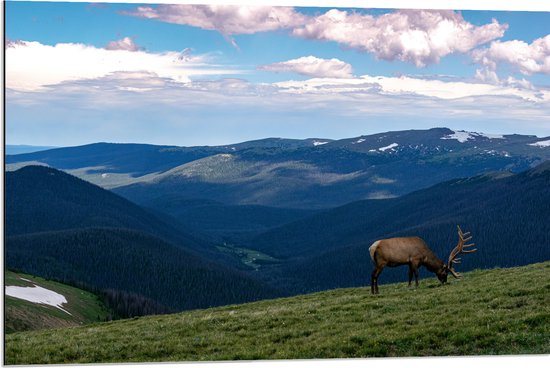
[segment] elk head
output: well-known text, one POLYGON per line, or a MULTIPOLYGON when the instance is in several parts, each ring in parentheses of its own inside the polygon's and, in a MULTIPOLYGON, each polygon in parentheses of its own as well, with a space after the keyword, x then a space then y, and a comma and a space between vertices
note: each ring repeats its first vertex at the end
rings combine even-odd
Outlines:
POLYGON ((478 249, 464 249, 466 248, 470 248, 474 246, 474 243, 468 244, 464 244, 473 239, 469 232, 463 233, 459 225, 457 225, 459 238, 457 246, 452 250, 449 257, 448 262, 445 266, 441 271, 437 273, 439 280, 443 283, 447 281, 447 275, 449 271, 454 277, 458 279, 462 277, 459 273, 454 270, 454 264, 458 264, 461 263, 461 258, 457 258, 460 254, 473 253, 478 249))

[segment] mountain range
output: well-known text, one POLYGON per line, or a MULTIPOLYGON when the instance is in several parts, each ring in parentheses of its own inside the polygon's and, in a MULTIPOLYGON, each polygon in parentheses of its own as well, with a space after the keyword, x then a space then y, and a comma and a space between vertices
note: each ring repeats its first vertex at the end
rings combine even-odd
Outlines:
POLYGON ((223 146, 185 147, 102 143, 43 151, 5 157, 9 169, 31 164, 44 164, 67 172, 117 193, 135 202, 149 207, 162 209, 167 201, 207 200, 229 205, 257 205, 301 209, 324 209, 363 199, 378 199, 395 197, 454 178, 474 176, 489 171, 503 170, 518 172, 528 169, 550 158, 550 138, 520 135, 492 135, 452 130, 445 128, 382 133, 340 140, 314 139, 297 140, 273 138, 223 146))

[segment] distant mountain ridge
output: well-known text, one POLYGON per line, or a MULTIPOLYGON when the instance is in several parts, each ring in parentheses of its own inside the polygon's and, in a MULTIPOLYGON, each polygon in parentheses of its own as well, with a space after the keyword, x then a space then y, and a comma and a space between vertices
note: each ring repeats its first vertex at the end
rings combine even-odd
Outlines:
POLYGON ((444 127, 425 130, 412 130, 382 133, 340 140, 312 139, 303 140, 272 138, 221 146, 186 147, 101 143, 6 157, 8 168, 21 166, 28 162, 45 164, 65 171, 122 195, 139 204, 158 209, 169 198, 183 201, 200 199, 219 202, 228 205, 255 205, 307 209, 319 209, 328 208, 363 199, 375 199, 395 197, 454 178, 474 176, 489 171, 505 171, 518 172, 529 169, 550 158, 550 138, 521 135, 496 135, 450 130, 444 127))
POLYGON ((30 153, 47 150, 56 148, 58 147, 50 146, 43 146, 23 145, 6 145, 5 147, 5 151, 6 155, 14 155, 19 154, 30 153))

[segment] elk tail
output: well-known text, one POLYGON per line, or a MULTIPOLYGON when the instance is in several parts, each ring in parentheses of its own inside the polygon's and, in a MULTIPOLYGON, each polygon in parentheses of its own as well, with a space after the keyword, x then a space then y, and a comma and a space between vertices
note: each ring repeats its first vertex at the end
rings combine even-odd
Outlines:
POLYGON ((380 240, 376 241, 369 247, 369 249, 370 255, 373 262, 377 262, 375 260, 375 253, 378 246, 380 242, 380 240))

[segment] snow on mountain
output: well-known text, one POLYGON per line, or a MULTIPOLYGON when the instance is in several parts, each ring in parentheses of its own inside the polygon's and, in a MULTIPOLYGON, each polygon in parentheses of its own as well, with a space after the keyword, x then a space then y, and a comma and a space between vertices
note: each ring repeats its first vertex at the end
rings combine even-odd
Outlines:
POLYGON ((329 143, 328 141, 314 141, 313 144, 315 146, 323 145, 329 143))
POLYGON ((454 139, 460 142, 460 143, 464 143, 468 141, 469 140, 474 140, 478 137, 484 137, 490 139, 504 139, 506 138, 502 135, 496 134, 489 134, 473 132, 461 131, 453 131, 453 134, 450 134, 443 137, 440 139, 454 139))
POLYGON ((485 137, 491 139, 505 139, 504 135, 499 134, 495 134, 477 133, 472 133, 476 135, 485 137))
POLYGON ((544 140, 546 141, 541 141, 529 144, 530 146, 543 147, 550 147, 550 140, 544 140))
POLYGON ((381 151, 385 151, 391 149, 392 149, 398 146, 398 143, 393 143, 389 145, 388 146, 382 147, 377 150, 381 151))

